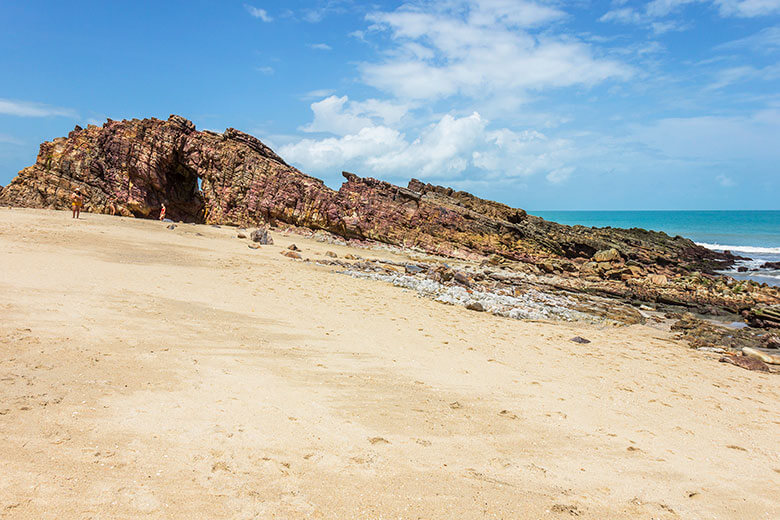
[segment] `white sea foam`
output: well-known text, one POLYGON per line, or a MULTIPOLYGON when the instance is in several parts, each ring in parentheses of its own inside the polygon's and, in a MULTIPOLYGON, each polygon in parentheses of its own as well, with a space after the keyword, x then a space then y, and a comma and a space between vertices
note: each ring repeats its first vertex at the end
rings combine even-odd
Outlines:
POLYGON ((780 247, 774 247, 776 248, 769 247, 747 246, 736 246, 705 243, 698 243, 696 244, 712 250, 721 251, 727 251, 745 253, 772 254, 780 254, 780 247))

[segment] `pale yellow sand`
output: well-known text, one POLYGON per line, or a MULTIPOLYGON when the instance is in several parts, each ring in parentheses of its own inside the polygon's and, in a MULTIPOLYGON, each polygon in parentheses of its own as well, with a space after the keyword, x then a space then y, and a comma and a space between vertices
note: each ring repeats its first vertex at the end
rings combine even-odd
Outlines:
MULTIPOLYGON (((277 245, 251 251, 231 228, 181 225, 171 232, 158 222, 86 214, 77 222, 68 213, 0 208, 0 518, 331 518, 335 519, 584 518, 780 518, 780 377, 721 364, 649 327, 614 328, 514 321, 436 303, 382 283, 349 278, 324 267, 293 261, 278 253, 293 240, 310 259, 329 249, 343 256, 349 249, 274 234, 277 245), (594 340, 586 346, 568 341, 575 334, 594 340)), ((374 258, 383 254, 359 250, 358 254, 374 258)))

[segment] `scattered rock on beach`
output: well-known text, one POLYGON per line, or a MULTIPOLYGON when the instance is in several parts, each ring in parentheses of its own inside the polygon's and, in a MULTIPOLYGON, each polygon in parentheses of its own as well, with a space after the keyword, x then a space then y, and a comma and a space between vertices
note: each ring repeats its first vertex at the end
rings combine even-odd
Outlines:
POLYGON ((331 251, 326 251, 325 254, 325 256, 332 258, 338 258, 338 256, 335 252, 331 251))
POLYGON ((773 355, 765 353, 755 349, 748 347, 743 347, 742 352, 743 356, 745 356, 760 360, 761 361, 768 364, 773 364, 780 365, 780 356, 773 355))
POLYGON ((591 343, 591 341, 585 338, 578 336, 576 336, 572 338, 571 337, 570 341, 581 344, 587 344, 591 343))
POLYGON ((300 254, 294 251, 287 250, 279 252, 282 254, 282 255, 293 259, 300 259, 302 258, 300 254))
POLYGON ((467 304, 466 307, 467 309, 480 312, 484 312, 486 310, 482 303, 478 301, 474 301, 467 304))
POLYGON ((725 363, 729 363, 740 367, 749 370, 766 372, 770 372, 769 366, 764 362, 754 358, 745 356, 736 356, 728 355, 720 358, 719 361, 725 363))
POLYGON ((261 247, 259 244, 255 243, 249 243, 248 246, 251 249, 260 249, 261 247))
POLYGON ((293 251, 300 251, 300 249, 293 243, 287 247, 288 250, 293 251))
POLYGON ((172 230, 173 230, 177 227, 176 226, 175 224, 171 224, 167 226, 167 229, 172 230))
POLYGON ((262 228, 254 230, 250 233, 250 239, 254 242, 258 243, 262 245, 273 245, 273 240, 268 233, 268 229, 262 228))
POLYGON ((247 238, 247 236, 243 231, 239 231, 236 238, 243 239, 247 238))

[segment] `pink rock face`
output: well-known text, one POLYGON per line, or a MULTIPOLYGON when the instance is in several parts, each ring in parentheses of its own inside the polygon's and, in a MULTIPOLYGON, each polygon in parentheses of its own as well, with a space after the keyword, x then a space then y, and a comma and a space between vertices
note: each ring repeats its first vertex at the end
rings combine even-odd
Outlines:
POLYGON ((19 206, 58 209, 69 208, 71 193, 78 188, 85 196, 85 211, 110 214, 112 206, 119 215, 156 218, 163 202, 167 205, 169 218, 191 221, 196 221, 203 208, 203 203, 198 193, 196 173, 182 165, 179 159, 181 149, 190 133, 194 132, 194 125, 183 118, 172 116, 166 123, 155 119, 123 121, 109 121, 101 127, 89 125, 85 130, 77 126, 66 138, 60 138, 41 144, 36 164, 20 171, 17 177, 3 190, 0 200, 19 206))

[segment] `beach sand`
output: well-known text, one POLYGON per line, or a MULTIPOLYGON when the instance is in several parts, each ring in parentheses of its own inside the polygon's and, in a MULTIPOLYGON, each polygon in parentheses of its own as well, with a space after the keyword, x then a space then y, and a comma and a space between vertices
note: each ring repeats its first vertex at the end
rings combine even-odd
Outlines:
POLYGON ((467 519, 476 518, 711 518, 780 519, 780 379, 777 375, 745 371, 688 348, 665 331, 645 326, 618 327, 511 320, 434 302, 385 283, 350 278, 329 267, 289 259, 278 253, 294 241, 305 258, 323 258, 324 251, 401 259, 391 252, 361 251, 272 232, 276 245, 250 250, 233 228, 183 224, 170 231, 164 223, 88 214, 76 222, 68 212, 0 208, 0 518, 189 518, 467 519), (578 334, 593 341, 582 346, 569 340, 578 334))

